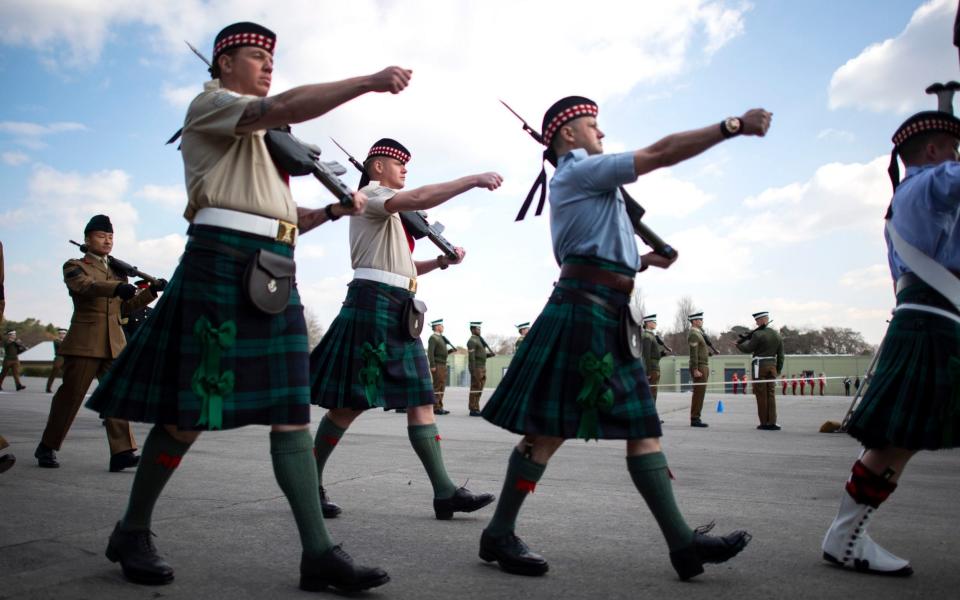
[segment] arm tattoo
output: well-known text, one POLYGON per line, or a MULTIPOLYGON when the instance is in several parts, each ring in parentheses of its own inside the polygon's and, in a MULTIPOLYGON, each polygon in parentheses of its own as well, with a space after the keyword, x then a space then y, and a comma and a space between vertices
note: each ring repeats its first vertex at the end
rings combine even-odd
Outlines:
POLYGON ((273 98, 263 98, 258 101, 254 101, 248 103, 237 124, 237 127, 247 127, 254 124, 265 116, 270 109, 273 103, 273 98))

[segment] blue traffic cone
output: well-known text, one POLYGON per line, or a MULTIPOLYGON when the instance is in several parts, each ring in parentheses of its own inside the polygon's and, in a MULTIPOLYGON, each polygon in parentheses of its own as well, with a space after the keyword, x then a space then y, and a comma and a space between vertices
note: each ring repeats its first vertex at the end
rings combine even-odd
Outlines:
POLYGON ((719 413, 723 413, 724 411, 724 406, 723 401, 721 398, 717 403, 716 412, 719 413))

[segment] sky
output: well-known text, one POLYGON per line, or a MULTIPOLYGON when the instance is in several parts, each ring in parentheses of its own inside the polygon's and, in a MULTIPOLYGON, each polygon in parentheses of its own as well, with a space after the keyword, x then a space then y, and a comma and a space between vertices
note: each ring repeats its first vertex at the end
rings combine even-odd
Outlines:
MULTIPOLYGON (((68 324, 72 307, 62 280, 61 263, 79 254, 67 241, 79 238, 91 215, 107 213, 115 225, 114 255, 156 276, 170 278, 185 244, 185 189, 180 152, 163 143, 181 126, 186 107, 210 76, 183 40, 210 54, 216 32, 233 21, 254 20, 278 32, 272 94, 300 85, 369 74, 393 64, 414 70, 411 84, 401 95, 368 94, 293 129, 298 136, 322 147, 325 159, 346 162, 331 137, 361 157, 378 137, 395 137, 411 150, 407 189, 491 170, 505 177, 499 191, 472 190, 429 212, 430 219, 444 223, 446 238, 467 250, 464 264, 420 277, 418 295, 429 306, 428 320, 444 317, 448 338, 465 344, 469 321, 484 321, 484 334, 515 335, 514 325, 537 317, 558 275, 546 215, 515 222, 516 211, 540 169, 541 149, 497 101, 502 98, 537 127, 547 106, 567 94, 596 99, 607 153, 641 149, 672 133, 706 126, 758 106, 774 112, 766 138, 733 138, 682 164, 645 175, 627 189, 647 210, 646 223, 679 251, 679 260, 668 270, 649 269, 636 278, 644 306, 668 329, 674 321, 678 300, 687 295, 704 314, 708 332, 751 323, 750 313, 768 309, 775 323, 795 327, 841 326, 859 331, 873 345, 880 341, 894 300, 882 237, 883 215, 892 193, 886 170, 894 130, 911 113, 936 107, 924 90, 932 82, 960 79, 952 32, 956 0, 809 0, 652 0, 575 2, 378 0, 220 1, 5 0, 0 5, 0 231, 5 253, 7 318, 68 324)), ((346 221, 338 221, 306 233, 297 245, 298 283, 303 301, 325 328, 336 315, 351 276, 346 221)), ((293 181, 293 196, 300 206, 321 207, 333 200, 315 179, 293 181)), ((435 257, 437 250, 425 240, 417 244, 415 259, 435 257)))

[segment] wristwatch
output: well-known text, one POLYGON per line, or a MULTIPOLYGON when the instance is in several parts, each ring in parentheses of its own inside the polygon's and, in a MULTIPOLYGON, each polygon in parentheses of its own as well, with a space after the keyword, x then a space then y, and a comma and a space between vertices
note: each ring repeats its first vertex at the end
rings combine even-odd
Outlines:
POLYGON ((334 221, 339 220, 340 216, 334 214, 332 210, 334 204, 329 204, 323 209, 327 217, 328 221, 334 221))
POLYGON ((437 258, 437 262, 440 269, 443 270, 447 269, 450 265, 450 260, 444 255, 439 255, 437 258))
POLYGON ((728 117, 720 123, 721 132, 724 138, 729 138, 741 134, 742 124, 742 120, 738 117, 728 117))

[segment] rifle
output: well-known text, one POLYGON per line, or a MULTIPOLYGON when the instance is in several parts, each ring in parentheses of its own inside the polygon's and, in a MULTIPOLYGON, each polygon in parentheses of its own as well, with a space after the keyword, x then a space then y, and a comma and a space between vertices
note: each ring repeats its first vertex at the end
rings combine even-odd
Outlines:
POLYGON ((738 343, 751 339, 754 334, 761 329, 765 328, 773 320, 770 320, 765 324, 757 327, 746 333, 738 334, 738 343))
POLYGON ((338 200, 342 206, 353 207, 353 191, 338 178, 347 172, 346 168, 335 161, 325 162, 318 160, 321 152, 318 147, 301 141, 291 134, 289 125, 281 128, 267 130, 264 140, 271 157, 280 169, 292 176, 314 175, 338 200))
POLYGON ((719 355, 719 351, 714 347, 712 343, 708 337, 705 333, 702 333, 702 337, 704 338, 705 343, 713 353, 713 355, 719 355))
POLYGON ((456 353, 457 349, 447 337, 441 334, 441 336, 445 343, 456 353))
MULTIPOLYGON (((138 277, 152 284, 156 284, 158 279, 142 271, 137 267, 118 259, 111 255, 107 256, 109 267, 120 275, 130 278, 138 277)), ((79 247, 84 254, 89 250, 86 244, 81 244, 73 240, 69 240, 70 243, 79 247)))
MULTIPOLYGON (((456 261, 459 257, 453 245, 441 235, 445 228, 439 221, 429 225, 425 211, 400 211, 399 215, 405 230, 415 239, 429 238, 449 259, 456 261)), ((350 163, 363 174, 364 166, 334 139, 330 139, 346 154, 350 163)))
MULTIPOLYGON (((673 258, 677 254, 675 249, 661 238, 641 221, 646 210, 634 199, 628 193, 622 185, 619 189, 623 198, 627 213, 636 235, 648 246, 652 249, 654 253, 668 259, 673 258)), ((499 101, 515 116, 521 121, 523 130, 529 134, 536 141, 542 145, 544 144, 542 136, 531 127, 521 116, 502 100, 499 101)), ((522 220, 532 198, 533 189, 531 192, 518 215, 516 220, 522 220)), ((536 212, 537 216, 541 213, 545 196, 545 187, 536 212)))
POLYGON ((19 352, 25 352, 27 351, 27 347, 18 340, 15 340, 15 344, 19 352))
POLYGON ((655 338, 658 344, 661 346, 665 349, 667 353, 672 354, 675 352, 668 346, 665 343, 659 334, 654 333, 655 338))
POLYGON ((487 358, 490 358, 496 355, 496 354, 490 347, 483 337, 478 335, 478 337, 480 340, 482 344, 486 349, 488 353, 487 358))

